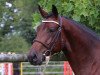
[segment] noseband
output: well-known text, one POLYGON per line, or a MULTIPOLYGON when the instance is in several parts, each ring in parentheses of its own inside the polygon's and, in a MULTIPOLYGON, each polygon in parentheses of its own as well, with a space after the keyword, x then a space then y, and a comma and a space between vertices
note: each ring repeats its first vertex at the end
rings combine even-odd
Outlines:
POLYGON ((37 42, 41 44, 47 49, 44 53, 43 55, 46 56, 46 55, 49 51, 49 55, 51 55, 51 52, 55 46, 55 45, 59 38, 61 34, 62 26, 62 20, 60 15, 59 18, 59 22, 54 21, 50 20, 52 21, 42 20, 43 23, 54 23, 59 25, 57 26, 59 26, 57 31, 54 36, 53 40, 49 43, 49 46, 43 43, 42 42, 35 39, 34 38, 34 42, 37 42))

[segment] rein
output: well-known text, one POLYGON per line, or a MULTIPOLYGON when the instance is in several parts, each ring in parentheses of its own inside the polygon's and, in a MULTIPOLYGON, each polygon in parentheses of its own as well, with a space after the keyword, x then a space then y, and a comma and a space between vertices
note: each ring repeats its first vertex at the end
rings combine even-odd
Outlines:
POLYGON ((49 21, 47 20, 42 20, 42 23, 54 23, 58 25, 59 25, 57 32, 56 34, 55 32, 55 35, 53 39, 49 44, 49 46, 40 41, 39 41, 35 39, 34 40, 33 42, 37 42, 41 44, 47 49, 44 53, 43 55, 46 56, 46 55, 49 51, 49 57, 51 54, 51 52, 55 46, 55 45, 59 38, 61 34, 62 26, 62 20, 60 15, 59 18, 59 22, 54 21, 50 20, 49 21))

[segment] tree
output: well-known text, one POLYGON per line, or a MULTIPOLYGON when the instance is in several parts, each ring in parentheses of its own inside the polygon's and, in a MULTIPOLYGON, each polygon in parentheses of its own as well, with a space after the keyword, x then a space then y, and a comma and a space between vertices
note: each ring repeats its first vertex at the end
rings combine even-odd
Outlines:
POLYGON ((31 0, 20 0, 22 1, 18 0, 0 0, 0 12, 1 10, 0 15, 0 50, 3 51, 16 51, 16 52, 20 50, 24 50, 28 49, 28 47, 32 42, 34 38, 35 34, 34 35, 35 31, 32 26, 32 20, 33 20, 31 15, 35 9, 35 7, 34 9, 36 2, 37 4, 37 1, 31 0), (13 45, 16 44, 15 46, 13 45), (14 47, 16 48, 13 48, 14 47), (20 48, 17 48, 18 47, 20 48))
POLYGON ((15 8, 16 6, 18 10, 21 11, 19 17, 18 21, 19 25, 20 26, 16 25, 16 28, 20 31, 21 31, 21 36, 25 38, 26 39, 28 43, 33 43, 33 40, 35 35, 35 31, 32 26, 33 17, 32 16, 33 12, 36 10, 36 6, 38 1, 32 0, 15 0, 14 4, 15 6, 15 8), (20 18, 21 21, 19 21, 20 18), (17 28, 17 27, 18 27, 19 28, 17 28))
MULTIPOLYGON (((50 11, 51 9, 52 4, 55 4, 57 7, 60 15, 61 13, 62 16, 66 16, 67 17, 75 20, 82 23, 83 24, 84 24, 90 28, 98 33, 100 33, 100 25, 99 27, 100 21, 100 0, 76 0, 78 1, 74 0, 58 0, 60 1, 56 0, 40 0, 39 3, 45 10, 50 11)), ((41 18, 37 16, 37 12, 36 14, 33 14, 35 21, 36 23, 36 19, 35 18, 38 18, 36 17, 41 18)), ((39 20, 41 19, 37 19, 37 23, 39 20)))
POLYGON ((0 23, 2 24, 2 27, 0 27, 0 34, 2 37, 6 37, 4 36, 10 33, 12 33, 12 29, 13 30, 17 32, 20 32, 20 35, 26 39, 28 43, 32 43, 32 39, 33 41, 35 34, 34 36, 35 31, 32 26, 32 19, 33 21, 31 14, 32 16, 32 14, 35 9, 35 4, 37 4, 37 1, 31 0, 27 1, 29 0, 20 0, 22 1, 18 0, 6 0, 8 1, 3 1, 0 3, 2 7, 1 11, 2 10, 1 18, 0 19, 1 19, 0 23), (1 4, 2 3, 4 4, 1 4))
POLYGON ((0 42, 0 52, 11 52, 24 53, 28 52, 29 46, 29 44, 25 41, 26 40, 21 37, 22 36, 14 35, 8 35, 10 36, 5 36, 7 37, 1 39, 3 40, 0 42))

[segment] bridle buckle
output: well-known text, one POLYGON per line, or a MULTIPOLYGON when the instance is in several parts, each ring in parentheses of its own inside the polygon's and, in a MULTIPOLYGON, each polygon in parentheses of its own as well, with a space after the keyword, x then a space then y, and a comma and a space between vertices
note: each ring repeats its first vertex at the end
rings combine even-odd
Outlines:
POLYGON ((43 54, 45 56, 51 56, 51 51, 50 50, 46 50, 43 54))

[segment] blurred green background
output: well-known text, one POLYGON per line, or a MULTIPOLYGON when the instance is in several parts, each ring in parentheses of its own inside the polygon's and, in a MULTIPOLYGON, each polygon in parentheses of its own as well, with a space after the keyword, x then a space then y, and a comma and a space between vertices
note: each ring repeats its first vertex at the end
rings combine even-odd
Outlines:
POLYGON ((33 40, 35 36, 35 29, 34 29, 38 24, 39 26, 40 20, 41 22, 41 17, 38 11, 37 6, 39 3, 46 11, 50 12, 52 4, 56 5, 56 6, 58 9, 60 15, 65 16, 86 25, 86 26, 90 28, 94 31, 99 35, 100 31, 100 0, 0 0, 0 52, 10 52, 23 53, 27 53, 28 51, 31 46, 33 40))

